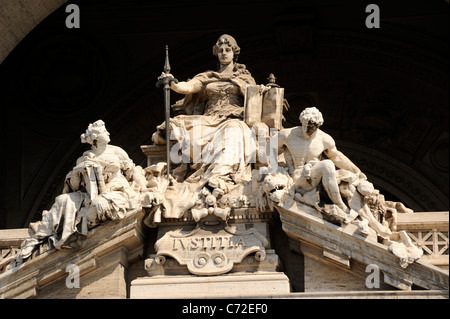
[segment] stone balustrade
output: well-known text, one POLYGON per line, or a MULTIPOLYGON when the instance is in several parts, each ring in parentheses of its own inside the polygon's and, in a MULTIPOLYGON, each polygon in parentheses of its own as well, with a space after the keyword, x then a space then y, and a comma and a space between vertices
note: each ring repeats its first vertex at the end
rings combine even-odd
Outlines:
POLYGON ((418 213, 398 214, 397 227, 398 230, 405 230, 413 241, 415 245, 423 250, 424 254, 421 260, 432 264, 438 267, 448 270, 449 268, 449 212, 428 212, 424 213, 418 213))

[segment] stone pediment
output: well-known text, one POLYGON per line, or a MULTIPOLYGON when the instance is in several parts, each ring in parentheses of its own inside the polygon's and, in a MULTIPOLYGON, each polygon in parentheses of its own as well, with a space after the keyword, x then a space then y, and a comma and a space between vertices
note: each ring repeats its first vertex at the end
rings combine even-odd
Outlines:
POLYGON ((407 291, 411 290, 413 285, 430 290, 448 290, 449 280, 449 272, 419 260, 405 268, 399 265, 398 258, 385 245, 378 243, 376 239, 361 235, 355 225, 350 224, 343 226, 338 226, 310 213, 309 206, 295 205, 278 205, 274 207, 280 214, 283 230, 289 236, 291 249, 317 260, 321 259, 334 266, 343 269, 361 278, 368 278, 367 268, 370 264, 372 268, 377 268, 383 276, 384 283, 390 286, 407 291))
MULTIPOLYGON (((204 287, 209 286, 211 296, 222 297, 225 288, 230 296, 235 286, 251 282, 254 287, 258 282, 260 293, 239 289, 240 294, 246 293, 248 297, 256 296, 265 297, 267 284, 275 281, 278 285, 276 293, 271 292, 273 297, 294 298, 376 298, 384 297, 425 298, 448 297, 448 272, 418 260, 406 268, 400 266, 397 258, 383 245, 370 238, 360 235, 356 226, 351 224, 341 227, 328 222, 312 214, 312 209, 308 207, 296 208, 284 206, 275 206, 281 219, 283 231, 289 236, 291 249, 302 254, 305 258, 324 259, 331 269, 341 270, 360 278, 362 283, 368 275, 363 269, 368 265, 378 265, 384 286, 396 287, 391 291, 385 288, 381 293, 370 289, 363 291, 354 289, 311 291, 292 293, 286 292, 287 278, 282 272, 274 271, 279 262, 275 251, 264 246, 266 238, 270 243, 271 237, 262 222, 268 222, 278 214, 274 212, 257 213, 249 208, 232 211, 228 222, 229 226, 213 231, 195 227, 195 222, 187 216, 181 220, 164 219, 159 227, 163 230, 160 244, 171 238, 171 243, 180 251, 184 248, 202 248, 189 250, 192 255, 201 252, 210 255, 205 260, 214 263, 215 258, 211 258, 214 253, 226 250, 227 256, 245 258, 233 264, 233 271, 221 275, 189 276, 191 272, 173 256, 163 254, 165 243, 157 247, 161 259, 167 258, 166 262, 157 264, 155 256, 146 260, 143 267, 149 276, 134 278, 131 298, 147 298, 151 295, 148 289, 166 289, 166 295, 184 297, 182 290, 175 294, 170 290, 171 285, 183 283, 193 289, 192 296, 202 297, 204 287), (259 248, 259 243, 267 254, 258 260, 256 254, 250 252, 249 248, 259 248), (192 225, 183 233, 169 233, 167 229, 175 229, 181 225, 192 225), (425 291, 411 290, 413 285, 430 290, 425 291), (218 239, 207 240, 212 236, 218 239)), ((41 252, 19 267, 0 274, 0 293, 7 298, 55 298, 126 297, 126 288, 123 284, 124 274, 130 276, 128 286, 134 277, 136 267, 142 268, 141 262, 137 262, 142 251, 142 242, 146 241, 142 234, 142 212, 131 212, 122 220, 108 222, 90 231, 87 247, 75 252, 51 250, 41 252), (68 289, 65 285, 69 274, 67 265, 78 264, 81 277, 79 289, 68 289), (115 280, 110 292, 105 294, 103 280, 115 280)), ((305 285, 322 285, 305 275, 305 285)), ((205 264, 205 268, 219 269, 213 264, 205 264)), ((220 270, 225 270, 226 263, 215 263, 224 266, 220 270)), ((348 280, 351 276, 341 276, 348 280)), ((305 273, 308 265, 305 261, 305 273)))

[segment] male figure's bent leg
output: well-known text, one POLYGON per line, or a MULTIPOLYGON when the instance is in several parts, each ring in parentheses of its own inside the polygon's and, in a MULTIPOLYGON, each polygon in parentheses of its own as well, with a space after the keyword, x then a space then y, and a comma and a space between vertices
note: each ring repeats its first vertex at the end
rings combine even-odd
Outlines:
POLYGON ((323 185, 331 201, 344 211, 344 212, 349 213, 349 209, 342 200, 336 178, 336 171, 334 163, 330 160, 322 160, 314 165, 311 171, 311 176, 312 180, 316 180, 316 179, 321 177, 323 185))

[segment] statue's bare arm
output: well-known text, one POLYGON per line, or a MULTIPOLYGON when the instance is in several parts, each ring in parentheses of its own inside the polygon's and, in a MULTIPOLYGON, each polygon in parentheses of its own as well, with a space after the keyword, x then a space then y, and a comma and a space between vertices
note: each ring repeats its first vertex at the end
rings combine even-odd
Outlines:
POLYGON ((323 138, 326 148, 324 152, 331 161, 339 168, 345 169, 357 174, 361 172, 359 168, 346 156, 338 150, 332 137, 326 134, 325 134, 323 138))
POLYGON ((286 130, 281 130, 277 135, 278 150, 278 154, 284 153, 283 152, 287 143, 287 134, 288 134, 286 130))
POLYGON ((202 83, 199 81, 195 79, 187 81, 182 81, 177 83, 173 82, 171 82, 171 89, 176 92, 182 94, 191 94, 200 92, 202 88, 202 83))

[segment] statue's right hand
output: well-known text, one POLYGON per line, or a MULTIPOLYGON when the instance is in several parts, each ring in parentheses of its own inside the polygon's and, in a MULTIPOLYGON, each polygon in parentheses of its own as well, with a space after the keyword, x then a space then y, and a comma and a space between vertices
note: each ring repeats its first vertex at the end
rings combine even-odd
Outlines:
POLYGON ((162 80, 166 78, 174 78, 172 74, 168 73, 162 72, 160 76, 159 75, 158 80, 162 80))

